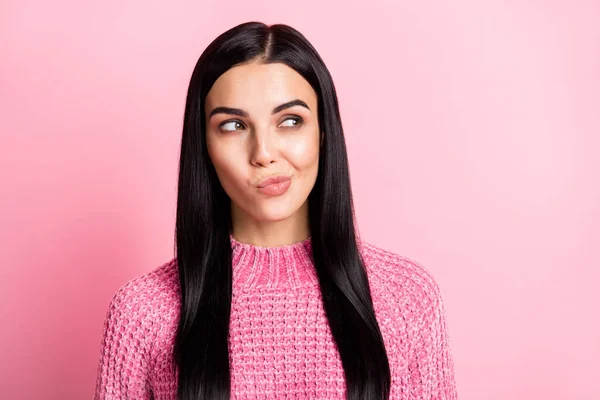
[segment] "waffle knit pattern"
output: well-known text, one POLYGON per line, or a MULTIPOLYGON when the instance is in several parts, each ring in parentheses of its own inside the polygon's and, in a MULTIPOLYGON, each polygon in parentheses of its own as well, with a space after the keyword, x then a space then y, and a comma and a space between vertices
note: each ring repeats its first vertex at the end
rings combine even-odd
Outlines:
MULTIPOLYGON (((346 393, 343 367, 325 313, 312 257, 311 238, 290 245, 278 247, 261 247, 239 242, 230 236, 232 248, 233 288, 229 342, 232 399, 345 399, 346 393)), ((431 274, 420 264, 359 239, 358 243, 368 276, 376 315, 388 354, 392 378, 390 400, 424 399, 455 400, 457 396, 453 364, 440 289, 431 274)), ((178 374, 172 354, 180 307, 180 290, 176 258, 147 273, 132 279, 118 289, 111 300, 104 324, 94 399, 176 400, 178 374)))

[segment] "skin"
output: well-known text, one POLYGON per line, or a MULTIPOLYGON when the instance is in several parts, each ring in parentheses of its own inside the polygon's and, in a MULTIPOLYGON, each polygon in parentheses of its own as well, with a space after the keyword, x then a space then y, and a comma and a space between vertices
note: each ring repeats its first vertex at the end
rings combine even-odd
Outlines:
POLYGON ((281 246, 299 242, 310 236, 308 217, 308 197, 317 179, 321 136, 319 132, 316 94, 310 85, 299 73, 282 63, 264 64, 254 61, 230 69, 218 78, 207 95, 205 103, 206 127, 206 139, 209 156, 222 186, 231 200, 232 236, 238 241, 264 247, 281 246), (257 186, 265 178, 281 174, 291 176, 291 185, 285 194, 278 196, 269 196, 258 191, 257 186), (248 116, 235 115, 229 111, 217 113, 211 116, 211 111, 218 107, 242 109, 248 116), (306 103, 308 109, 299 104, 272 114, 273 109, 294 100, 300 100, 306 103))

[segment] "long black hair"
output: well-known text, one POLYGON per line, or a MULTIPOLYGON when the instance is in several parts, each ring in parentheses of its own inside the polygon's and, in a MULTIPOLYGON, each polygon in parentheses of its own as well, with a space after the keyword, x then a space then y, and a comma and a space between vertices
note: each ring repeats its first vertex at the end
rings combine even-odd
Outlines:
POLYGON ((232 295, 232 250, 229 235, 232 229, 230 200, 219 181, 207 152, 204 104, 207 94, 219 76, 235 65, 256 60, 266 63, 283 63, 301 74, 316 92, 320 132, 324 133, 316 182, 309 196, 309 219, 313 257, 326 314, 344 369, 348 400, 379 400, 388 398, 391 383, 389 362, 381 333, 375 315, 366 271, 358 248, 347 155, 337 97, 332 77, 316 50, 300 32, 284 24, 267 25, 259 22, 247 22, 231 28, 219 36, 207 47, 198 60, 191 77, 186 100, 180 156, 175 239, 176 253, 181 289, 181 309, 174 349, 174 356, 178 371, 178 400, 218 400, 230 398, 230 378, 228 340, 232 295))

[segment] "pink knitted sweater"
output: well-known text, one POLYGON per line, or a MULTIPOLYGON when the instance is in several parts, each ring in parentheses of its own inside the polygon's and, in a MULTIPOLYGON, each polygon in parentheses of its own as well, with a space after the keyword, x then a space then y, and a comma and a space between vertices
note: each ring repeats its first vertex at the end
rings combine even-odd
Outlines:
MULTIPOLYGON (((261 247, 239 242, 230 236, 232 248, 233 290, 229 342, 232 399, 345 399, 346 391, 343 367, 322 306, 322 299, 312 258, 311 239, 281 247, 261 247)), ((392 379, 390 400, 421 399, 457 399, 453 363, 440 290, 433 277, 422 265, 359 239, 359 247, 369 279, 376 314, 389 358, 392 379)), ((118 290, 112 299, 105 319, 95 391, 95 399, 137 399, 175 400, 177 388, 177 369, 174 364, 172 354, 180 304, 177 258, 129 281, 118 290)))

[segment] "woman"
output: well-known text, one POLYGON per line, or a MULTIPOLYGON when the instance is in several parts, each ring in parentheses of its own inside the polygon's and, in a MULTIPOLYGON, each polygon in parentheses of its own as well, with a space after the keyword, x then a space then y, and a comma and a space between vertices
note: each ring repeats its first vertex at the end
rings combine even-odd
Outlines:
POLYGON ((333 81, 320 56, 302 34, 287 25, 252 22, 233 27, 211 43, 198 60, 188 89, 181 147, 176 225, 176 258, 122 286, 112 299, 105 322, 95 398, 126 399, 394 399, 456 399, 457 393, 440 289, 431 274, 417 263, 363 241, 356 232, 345 141, 333 81))

